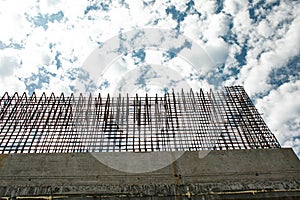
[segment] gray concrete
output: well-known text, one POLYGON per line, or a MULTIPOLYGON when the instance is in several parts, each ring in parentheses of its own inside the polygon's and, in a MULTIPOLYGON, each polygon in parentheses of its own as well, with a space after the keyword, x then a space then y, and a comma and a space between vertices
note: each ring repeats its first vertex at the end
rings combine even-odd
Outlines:
POLYGON ((158 152, 152 156, 147 156, 147 153, 140 153, 128 158, 126 153, 97 153, 45 154, 18 154, 0 155, 0 198, 9 197, 13 198, 30 197, 56 198, 61 199, 69 198, 80 199, 92 198, 113 199, 121 198, 130 199, 225 199, 234 198, 238 199, 275 197, 291 199, 300 198, 300 161, 291 149, 258 149, 256 150, 237 150, 202 152, 158 152), (138 157, 148 158, 142 160, 143 165, 150 165, 145 173, 138 173, 124 172, 134 165, 138 165, 142 162, 138 157), (108 164, 110 155, 115 165, 108 164), (156 166, 161 166, 169 162, 170 164, 160 169, 156 166), (103 162, 114 167, 114 169, 102 163, 103 162), (157 170, 149 171, 152 167, 157 170), (117 171, 115 167, 121 166, 117 171), (154 167, 151 163, 157 163, 154 167), (127 159, 116 159, 123 157, 127 159))

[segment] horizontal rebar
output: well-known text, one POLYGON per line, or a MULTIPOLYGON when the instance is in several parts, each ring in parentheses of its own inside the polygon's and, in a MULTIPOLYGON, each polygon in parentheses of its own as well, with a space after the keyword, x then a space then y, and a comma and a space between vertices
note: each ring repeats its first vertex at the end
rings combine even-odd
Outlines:
POLYGON ((132 97, 120 97, 101 97, 100 93, 97 97, 80 95, 76 97, 72 95, 66 98, 63 94, 56 96, 52 93, 49 97, 44 94, 38 98, 35 94, 30 96, 16 93, 12 95, 5 93, 0 100, 0 153, 39 153, 72 152, 117 152, 121 151, 134 152, 169 151, 190 151, 220 149, 280 148, 279 143, 269 129, 241 85, 232 87, 226 87, 220 92, 205 92, 201 89, 196 92, 192 91, 176 93, 168 93, 161 97, 138 96, 132 97))

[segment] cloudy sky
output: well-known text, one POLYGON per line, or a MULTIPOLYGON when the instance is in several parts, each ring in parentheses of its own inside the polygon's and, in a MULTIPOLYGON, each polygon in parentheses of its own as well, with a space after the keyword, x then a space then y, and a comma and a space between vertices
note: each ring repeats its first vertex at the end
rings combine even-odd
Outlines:
POLYGON ((14 0, 0 0, 0 92, 23 92, 40 94, 45 91, 46 93, 107 92, 164 92, 172 88, 191 87, 196 89, 200 87, 217 89, 223 85, 243 85, 269 127, 284 147, 292 147, 300 157, 300 12, 300 2, 289 0, 219 0, 215 1, 171 0, 167 1, 155 0, 101 0, 96 1, 86 0, 75 1, 71 0, 28 0, 24 1, 14 0))

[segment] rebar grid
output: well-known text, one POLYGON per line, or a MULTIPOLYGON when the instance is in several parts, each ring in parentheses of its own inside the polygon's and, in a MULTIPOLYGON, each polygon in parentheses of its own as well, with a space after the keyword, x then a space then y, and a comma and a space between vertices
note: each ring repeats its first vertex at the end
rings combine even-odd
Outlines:
POLYGON ((5 92, 0 102, 0 153, 47 153, 70 152, 141 152, 164 151, 193 151, 219 149, 244 149, 267 148, 280 148, 279 143, 268 128, 241 85, 233 87, 226 87, 220 92, 205 92, 201 89, 194 93, 192 89, 188 92, 166 94, 162 97, 151 97, 145 96, 127 97, 100 97, 84 96, 74 97, 74 95, 67 97, 62 94, 56 97, 53 93, 47 97, 44 93, 40 98, 34 94, 29 97, 25 93, 21 96, 16 93, 12 96, 5 92))

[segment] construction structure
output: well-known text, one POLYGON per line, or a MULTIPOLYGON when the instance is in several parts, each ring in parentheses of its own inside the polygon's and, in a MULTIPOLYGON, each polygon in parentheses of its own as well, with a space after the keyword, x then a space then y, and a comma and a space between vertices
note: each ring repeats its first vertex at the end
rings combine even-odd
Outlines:
MULTIPOLYGON (((66 199, 71 198, 82 199, 91 198, 114 199, 214 199, 281 198, 291 199, 300 197, 300 162, 291 149, 283 149, 267 126, 242 86, 226 87, 221 91, 216 92, 192 91, 173 92, 160 96, 131 97, 127 96, 110 97, 94 96, 70 96, 40 95, 12 94, 5 93, 0 100, 0 198, 49 198, 66 199), (104 157, 125 157, 132 154, 133 158, 146 156, 148 152, 155 156, 150 159, 160 158, 171 162, 167 165, 148 172, 136 173, 116 169, 102 162, 104 157)), ((129 159, 128 161, 139 165, 139 161, 129 159)), ((116 163, 120 166, 128 165, 125 163, 116 163)), ((151 167, 152 160, 146 160, 151 167)))
POLYGON ((274 136, 268 128, 242 87, 225 87, 224 91, 205 93, 201 90, 194 93, 192 89, 188 92, 166 94, 162 97, 137 97, 103 97, 99 94, 97 98, 90 96, 66 97, 62 93, 59 97, 52 94, 48 97, 44 94, 39 98, 34 94, 28 98, 25 92, 22 96, 17 93, 11 96, 7 93, 1 98, 1 112, 0 116, 1 122, 0 138, 1 144, 0 153, 30 153, 97 152, 142 152, 165 151, 187 151, 210 150, 270 148, 280 148, 279 144, 274 136))

